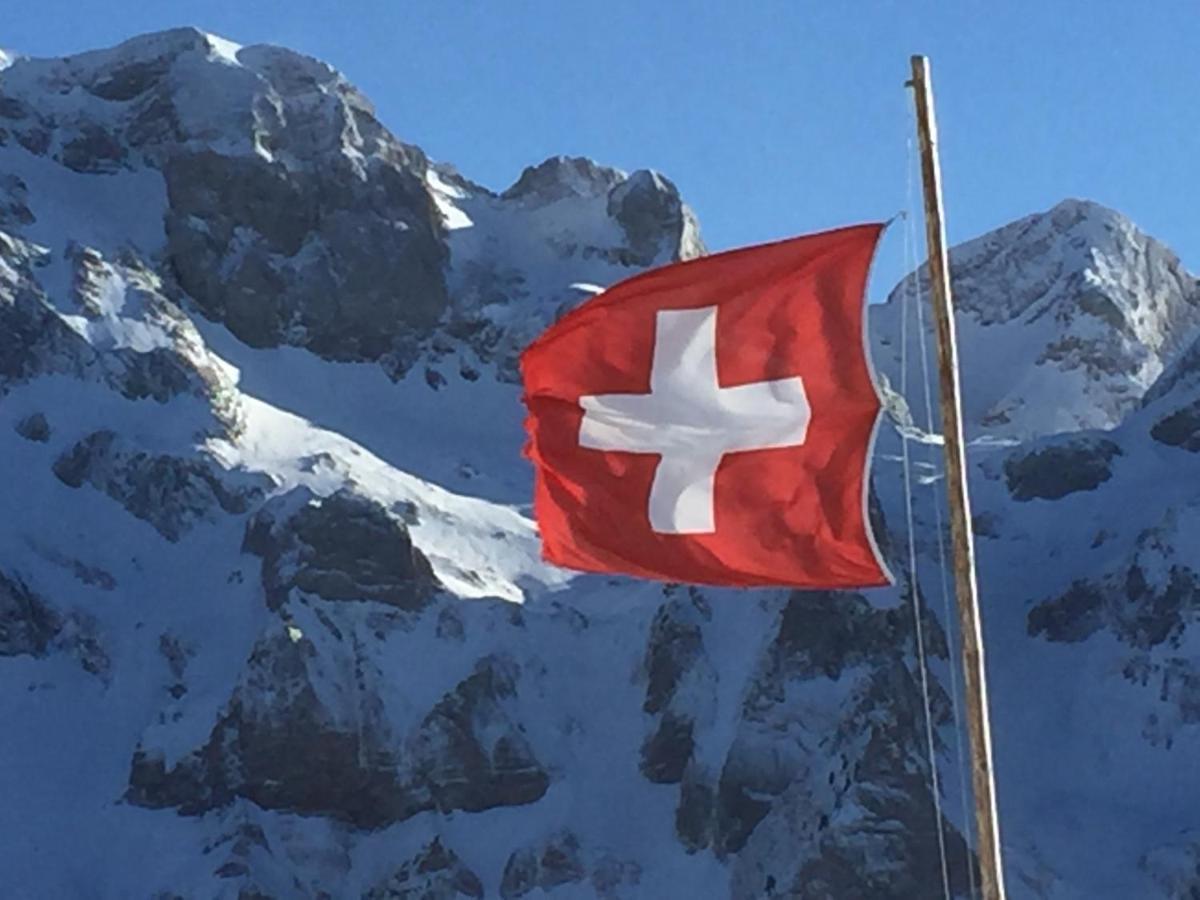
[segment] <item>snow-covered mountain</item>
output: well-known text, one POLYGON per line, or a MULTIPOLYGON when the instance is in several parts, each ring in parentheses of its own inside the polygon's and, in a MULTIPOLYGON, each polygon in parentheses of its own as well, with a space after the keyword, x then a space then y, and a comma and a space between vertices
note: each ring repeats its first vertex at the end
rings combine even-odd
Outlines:
MULTIPOLYGON (((528 169, 503 193, 483 188, 393 137, 358 91, 327 65, 276 47, 246 47, 187 28, 60 60, 0 56, 0 460, 0 782, 0 895, 7 897, 736 898, 916 898, 971 895, 952 644, 939 562, 938 462, 921 396, 919 327, 902 286, 871 314, 876 363, 897 397, 875 459, 876 524, 901 586, 867 595, 697 589, 573 574, 542 564, 529 511, 515 356, 531 337, 583 296, 643 268, 704 253, 695 218, 666 177, 558 157, 528 169), (917 578, 907 563, 900 433, 914 456, 917 578), (933 761, 919 659, 927 654, 933 761), (929 604, 914 618, 911 584, 929 604)), ((1005 846, 1013 898, 1195 897, 1200 855, 1200 644, 1200 290, 1170 253, 1111 210, 1072 200, 955 249, 958 294, 1005 846)))
MULTIPOLYGON (((1028 217, 954 248, 951 260, 961 353, 971 364, 964 401, 968 430, 993 439, 1025 438, 1090 428, 1111 429, 1122 421, 1200 326, 1200 285, 1167 247, 1144 234, 1118 213, 1088 201, 1066 200, 1047 212, 1028 217)), ((926 293, 924 269, 919 278, 906 278, 874 313, 874 347, 877 366, 899 374, 902 350, 900 317, 908 301, 926 293)), ((914 322, 908 330, 907 360, 909 384, 922 384, 918 333, 914 322)))

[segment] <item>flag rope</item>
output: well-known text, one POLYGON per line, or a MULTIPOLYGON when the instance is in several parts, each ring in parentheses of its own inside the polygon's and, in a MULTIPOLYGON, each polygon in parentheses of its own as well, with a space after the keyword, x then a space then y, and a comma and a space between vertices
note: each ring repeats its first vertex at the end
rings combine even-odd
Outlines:
MULTIPOLYGON (((966 773, 966 764, 960 714, 959 681, 954 655, 950 654, 948 660, 951 701, 963 828, 969 840, 971 826, 966 773)), ((949 632, 954 618, 951 608, 951 594, 948 576, 948 560, 945 529, 940 497, 937 489, 938 477, 931 477, 928 482, 933 507, 937 539, 938 567, 945 628, 949 632)), ((926 434, 934 434, 932 390, 920 278, 915 278, 914 283, 917 329, 923 388, 926 434)), ((908 209, 913 209, 915 200, 914 173, 916 165, 914 144, 911 135, 908 139, 907 188, 908 209)), ((975 868, 967 859, 968 899, 973 900, 976 896, 975 868)), ((929 443, 927 447, 928 461, 931 471, 937 473, 939 455, 936 445, 929 443)), ((911 237, 911 247, 916 247, 916 227, 914 218, 908 217, 906 243, 911 237)), ((915 258, 909 272, 916 273, 917 267, 915 258)), ((909 135, 915 131, 915 123, 910 123, 909 135)), ((907 103, 910 117, 915 115, 907 103)))
MULTIPOLYGON (((908 557, 908 586, 913 614, 919 673, 923 704, 928 759, 944 900, 952 900, 940 791, 940 783, 930 695, 927 658, 921 612, 921 599, 917 576, 917 560, 909 436, 901 433, 901 441, 908 557)), ((908 361, 908 325, 911 296, 910 285, 918 281, 915 266, 909 270, 914 276, 907 278, 901 291, 900 356, 900 393, 907 403, 908 361)), ((904 233, 905 266, 908 267, 910 258, 915 258, 915 240, 911 240, 913 216, 907 215, 904 233)), ((912 168, 913 152, 911 137, 908 144, 909 209, 912 201, 912 168)))

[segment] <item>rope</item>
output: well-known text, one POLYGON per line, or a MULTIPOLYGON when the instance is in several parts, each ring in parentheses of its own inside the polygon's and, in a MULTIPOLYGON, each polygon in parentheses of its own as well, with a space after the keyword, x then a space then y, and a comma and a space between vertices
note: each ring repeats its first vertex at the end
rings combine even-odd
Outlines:
MULTIPOLYGON (((971 827, 966 778, 966 767, 960 713, 958 675, 953 653, 948 661, 951 686, 950 691, 954 729, 963 827, 969 836, 971 827)), ((943 514, 937 487, 938 480, 932 477, 929 481, 937 537, 938 563, 945 629, 950 632, 952 617, 943 514)), ((925 431, 931 435, 934 431, 933 407, 923 303, 919 281, 914 267, 918 336, 924 395, 925 417, 925 431)), ((968 898, 976 897, 975 870, 968 859, 967 868, 969 890, 968 898)), ((937 447, 930 444, 928 460, 931 468, 936 471, 938 458, 937 447)), ((910 139, 909 184, 909 209, 912 205, 912 144, 910 139)))
MULTIPOLYGON (((920 605, 920 594, 917 577, 917 554, 914 522, 911 465, 908 437, 902 434, 901 439, 909 568, 908 585, 913 614, 924 713, 928 760, 931 774, 931 791, 933 802, 944 900, 951 900, 949 871, 940 794, 940 783, 932 717, 927 661, 920 605)), ((915 278, 905 282, 901 291, 900 386, 901 396, 906 396, 908 375, 908 323, 911 298, 910 284, 915 282, 915 278)), ((908 216, 908 225, 904 232, 905 268, 915 256, 913 219, 908 216)), ((913 171, 913 144, 910 136, 908 143, 908 159, 907 172, 909 204, 911 210, 913 171)), ((909 270, 915 272, 915 266, 909 270)))

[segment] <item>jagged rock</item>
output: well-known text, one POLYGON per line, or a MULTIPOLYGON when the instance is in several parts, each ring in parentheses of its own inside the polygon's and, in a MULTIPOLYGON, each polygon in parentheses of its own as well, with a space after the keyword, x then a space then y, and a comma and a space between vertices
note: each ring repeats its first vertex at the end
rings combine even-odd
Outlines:
POLYGON ((699 238, 698 225, 692 212, 682 201, 675 184, 655 171, 639 170, 613 188, 608 195, 608 213, 620 224, 628 238, 630 250, 629 262, 640 267, 677 259, 692 259, 706 252, 699 238))
POLYGON ((234 435, 241 427, 236 388, 231 376, 207 348, 193 323, 167 295, 168 288, 157 274, 135 255, 126 254, 118 263, 108 259, 96 249, 71 243, 65 251, 74 268, 71 300, 90 321, 89 341, 102 349, 96 362, 104 378, 132 401, 149 398, 164 404, 178 397, 190 396, 201 400, 216 423, 207 430, 215 436, 234 435))
MULTIPOLYGON (((0 174, 0 227, 29 225, 35 221, 35 217, 28 207, 28 191, 26 183, 20 178, 12 174, 0 174)), ((4 141, 0 140, 0 146, 4 141)))
POLYGON ((68 374, 81 377, 96 364, 97 355, 94 349, 64 322, 44 300, 32 272, 33 267, 41 262, 41 256, 33 246, 0 232, 0 392, 40 374, 68 374))
POLYGON ((0 657, 24 655, 43 657, 54 651, 64 651, 75 657, 86 672, 108 682, 111 669, 111 660, 102 642, 94 619, 85 613, 77 611, 64 614, 55 609, 23 582, 0 571, 0 657))
POLYGON ((606 900, 636 897, 642 869, 633 861, 621 859, 611 854, 585 850, 578 836, 569 829, 562 829, 541 840, 515 850, 509 857, 502 875, 499 893, 502 900, 517 900, 524 897, 550 895, 567 897, 586 896, 606 900))
POLYGON ((44 414, 39 412, 25 417, 16 423, 15 428, 16 432, 28 440, 41 443, 48 441, 51 433, 50 427, 44 414))
POLYGON ((1200 401, 1196 401, 1164 417, 1154 424, 1151 430, 1152 437, 1159 442, 1193 452, 1200 452, 1200 401))
POLYGON ((1102 631, 1111 634, 1128 651, 1113 662, 1126 681, 1150 690, 1142 725, 1142 735, 1150 744, 1170 748, 1182 729, 1200 727, 1200 664, 1182 649, 1200 613, 1200 573, 1178 558, 1174 548, 1179 527, 1177 516, 1169 511, 1160 524, 1139 534, 1132 555, 1119 561, 1108 573, 1091 579, 1076 579, 1063 595, 1035 604, 1027 618, 1028 634, 1054 642, 1077 643, 1102 631))
POLYGON ((539 846, 523 848, 511 854, 505 866, 499 893, 504 900, 515 900, 539 889, 548 893, 560 886, 582 882, 587 874, 581 855, 579 840, 572 832, 564 831, 553 836, 539 846))
POLYGON ((501 194, 503 200, 517 200, 529 205, 542 205, 573 197, 594 197, 605 196, 624 179, 618 170, 599 165, 588 158, 557 156, 548 159, 537 165, 526 167, 514 184, 501 194))
POLYGON ((191 321, 163 294, 161 281, 136 258, 121 264, 110 263, 93 250, 74 244, 66 252, 74 271, 70 295, 59 298, 64 307, 76 306, 81 314, 92 320, 85 335, 47 299, 34 273, 47 262, 44 249, 0 232, 0 271, 0 393, 39 376, 57 374, 109 384, 130 400, 151 398, 163 404, 185 395, 202 401, 197 423, 213 436, 230 436, 241 424, 236 391, 230 377, 208 351, 191 321), (116 291, 121 298, 118 306, 110 297, 116 291))
POLYGON ((1178 642, 1192 618, 1200 611, 1200 575, 1189 567, 1156 553, 1156 532, 1147 532, 1139 538, 1139 546, 1132 559, 1107 576, 1092 580, 1076 580, 1061 597, 1040 602, 1030 610, 1027 621, 1029 634, 1057 642, 1076 642, 1086 639, 1102 628, 1108 629, 1126 644, 1143 649, 1150 649, 1166 642, 1178 642))
POLYGON ((409 817, 430 804, 414 797, 397 771, 393 738, 369 705, 363 710, 367 719, 352 729, 340 724, 337 710, 330 710, 317 693, 319 658, 316 646, 306 638, 296 640, 282 630, 257 642, 239 685, 205 744, 172 766, 152 748, 139 748, 132 759, 128 800, 151 808, 174 807, 185 815, 199 815, 243 797, 266 809, 282 809, 312 815, 328 815, 360 828, 374 828, 409 817))
POLYGON ((497 806, 523 805, 534 802, 545 793, 551 780, 524 736, 522 727, 504 708, 516 695, 517 667, 509 660, 488 656, 476 664, 475 671, 434 707, 411 737, 407 746, 411 768, 427 787, 431 801, 441 810, 479 811, 497 806))
MULTIPOLYGON (((1153 383, 1200 329, 1200 285, 1168 248, 1141 232, 1126 218, 1093 202, 1072 199, 955 247, 951 253, 951 269, 959 327, 960 359, 989 359, 996 346, 1005 346, 1005 364, 964 379, 964 414, 968 431, 1024 439, 1069 431, 1112 428, 1141 403, 1153 383)), ((900 318, 919 285, 921 298, 928 296, 925 268, 920 269, 917 283, 910 276, 894 289, 886 303, 870 309, 875 361, 893 384, 900 383, 900 318)), ((909 329, 908 384, 919 385, 923 377, 919 332, 909 329)), ((924 335, 927 349, 934 346, 932 334, 924 335)))
POLYGON ((601 900, 617 900, 624 897, 636 897, 643 870, 641 865, 634 861, 621 859, 607 854, 599 857, 593 864, 590 884, 601 900))
POLYGON ((379 360, 407 331, 430 329, 446 306, 446 291, 442 273, 445 258, 432 205, 424 192, 419 170, 401 165, 399 158, 377 160, 364 172, 346 156, 332 157, 308 170, 294 170, 257 158, 224 156, 206 151, 172 157, 165 170, 170 203, 167 225, 171 262, 180 283, 209 317, 222 321, 240 338, 256 348, 294 342, 332 359, 379 360))
POLYGON ((62 618, 36 594, 21 581, 0 571, 0 656, 13 656, 25 654, 43 657, 64 626, 62 618))
POLYGON ((134 516, 149 523, 168 540, 177 541, 199 521, 212 521, 218 510, 233 514, 245 513, 254 501, 261 498, 266 482, 263 478, 236 479, 210 458, 201 455, 191 459, 144 451, 113 431, 103 430, 88 435, 63 454, 54 464, 54 472, 63 483, 74 488, 89 484, 115 500, 134 516))
POLYGON ((6 71, 5 90, 16 137, 33 152, 44 153, 56 143, 59 162, 79 172, 108 172, 137 160, 161 168, 169 195, 166 222, 168 264, 181 285, 208 316, 222 322, 253 347, 295 343, 335 359, 379 359, 412 330, 429 330, 447 306, 440 218, 423 184, 428 161, 420 150, 397 141, 375 118, 370 103, 329 66, 290 51, 264 45, 229 51, 215 39, 195 29, 185 28, 130 40, 114 50, 83 54, 69 61, 19 59, 6 71), (77 111, 25 100, 68 92, 75 86, 108 104, 104 126, 77 111), (221 103, 211 103, 178 87, 199 77, 221 87, 221 103))
POLYGON ((676 808, 675 823, 676 835, 690 854, 711 846, 714 840, 716 798, 713 786, 716 780, 711 773, 696 766, 687 766, 684 771, 680 786, 680 797, 676 808))
POLYGON ((1055 500, 1076 492, 1092 490, 1112 477, 1112 460, 1122 453, 1120 447, 1109 439, 1078 437, 1008 458, 1005 462, 1004 470, 1009 490, 1014 499, 1021 501, 1036 499, 1055 500))
POLYGON ((103 641, 98 624, 93 617, 85 612, 77 610, 65 617, 62 629, 56 640, 56 645, 73 655, 85 671, 106 683, 110 682, 112 667, 112 661, 103 641))
MULTIPOLYGON (((694 257, 705 252, 693 214, 667 179, 648 170, 627 174, 583 158, 554 157, 525 170, 515 184, 499 196, 437 168, 431 186, 435 199, 453 222, 478 219, 481 225, 504 222, 503 233, 470 234, 470 239, 456 239, 468 231, 450 228, 452 308, 441 333, 466 346, 481 363, 492 365, 501 380, 520 383, 517 360, 522 349, 551 323, 607 285, 652 266, 694 257), (525 250, 519 265, 514 265, 507 234, 520 234, 525 250)), ((469 381, 479 369, 472 362, 459 369, 469 381)))
POLYGON ((103 173, 116 171, 126 159, 127 149, 114 135, 98 125, 88 123, 80 128, 75 135, 63 143, 59 155, 59 162, 77 172, 103 173))
POLYGON ((690 593, 690 601, 671 601, 661 607, 652 622, 644 664, 647 678, 647 691, 643 709, 648 713, 657 713, 664 709, 676 691, 685 673, 703 657, 703 638, 700 624, 706 617, 704 607, 697 601, 698 593, 690 593))
MULTIPOLYGON (((965 886, 967 853, 963 839, 948 821, 935 822, 924 740, 923 710, 918 677, 897 654, 898 647, 911 649, 914 638, 911 609, 875 609, 858 595, 793 592, 781 614, 777 634, 765 651, 744 700, 741 722, 715 785, 694 765, 685 773, 677 819, 680 837, 690 849, 708 845, 731 862, 734 898, 763 897, 768 872, 780 896, 904 898, 921 895, 921 886, 939 883, 937 828, 944 830, 954 885, 965 886), (829 683, 837 683, 840 701, 829 701, 829 683), (779 853, 784 844, 793 848, 789 856, 779 853)), ((927 652, 945 657, 947 650, 941 630, 931 617, 925 623, 927 652)), ((949 717, 949 699, 935 687, 931 700, 935 725, 949 717)))
POLYGON ((269 605, 279 607, 293 589, 331 600, 373 600, 415 612, 427 606, 439 586, 426 557, 413 545, 406 524, 377 501, 345 489, 325 498, 317 498, 306 491, 293 492, 264 507, 247 526, 244 548, 263 558, 262 578, 269 605))
POLYGON ((1150 435, 1161 443, 1193 452, 1200 452, 1200 336, 1174 360, 1143 398, 1143 406, 1154 411, 1150 435))
POLYGON ((214 896, 237 898, 241 900, 274 900, 285 897, 297 900, 332 900, 332 894, 321 885, 344 875, 349 868, 349 861, 332 838, 339 836, 333 829, 312 829, 308 831, 279 828, 270 815, 247 804, 232 814, 220 816, 221 831, 204 845, 203 852, 212 867, 214 896), (315 878, 295 863, 297 859, 320 857, 323 877, 315 878))
POLYGON ((362 705, 355 722, 344 722, 340 708, 330 708, 318 691, 331 664, 348 673, 364 666, 356 655, 346 665, 324 657, 331 653, 348 654, 344 640, 322 654, 310 639, 285 630, 259 641, 247 665, 247 672, 205 744, 172 766, 154 749, 140 746, 133 756, 127 799, 138 805, 154 808, 173 807, 187 815, 199 815, 245 797, 261 807, 336 818, 362 830, 380 828, 427 811, 473 811, 530 803, 544 795, 550 780, 504 706, 515 694, 513 666, 490 658, 480 661, 475 672, 439 701, 402 743, 390 732, 375 692, 361 680, 344 684, 343 690, 359 697, 362 705))
POLYGON ((690 718, 668 711, 662 717, 658 727, 642 746, 641 771, 651 781, 657 783, 679 783, 695 748, 694 733, 694 723, 690 718))
POLYGON ((647 685, 643 710, 658 719, 655 729, 647 737, 642 746, 640 768, 644 776, 655 783, 678 783, 694 750, 694 720, 696 715, 705 715, 709 710, 701 698, 711 695, 716 677, 705 654, 702 626, 712 616, 699 589, 689 587, 686 598, 670 598, 659 610, 652 622, 643 664, 647 685))
POLYGON ((482 883, 477 875, 465 866, 454 851, 443 846, 440 839, 436 838, 411 859, 404 863, 389 877, 364 895, 364 900, 455 900, 460 897, 481 900, 485 895, 482 883))

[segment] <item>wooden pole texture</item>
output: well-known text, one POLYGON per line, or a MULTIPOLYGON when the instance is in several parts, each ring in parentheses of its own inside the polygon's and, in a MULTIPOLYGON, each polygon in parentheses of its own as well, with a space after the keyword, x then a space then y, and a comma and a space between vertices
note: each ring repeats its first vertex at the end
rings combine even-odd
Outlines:
POLYGON ((966 713, 971 755, 972 782, 975 806, 982 900, 1004 900, 1005 896, 993 768, 983 645, 973 547, 957 353, 933 97, 928 58, 917 55, 911 59, 922 172, 928 252, 928 269, 939 358, 940 406, 944 444, 955 584, 960 623, 966 713))

